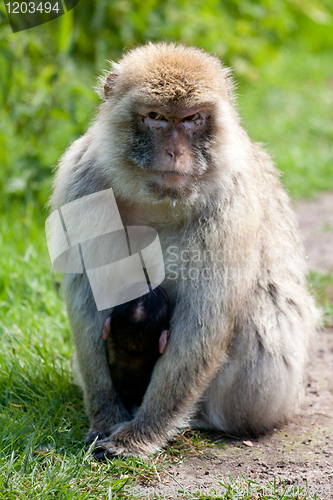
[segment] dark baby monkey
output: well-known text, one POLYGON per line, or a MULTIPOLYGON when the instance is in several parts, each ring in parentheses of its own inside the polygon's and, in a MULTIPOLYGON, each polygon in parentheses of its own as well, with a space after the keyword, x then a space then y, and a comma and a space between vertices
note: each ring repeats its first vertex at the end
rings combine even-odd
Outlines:
POLYGON ((152 291, 136 299, 116 307, 106 321, 103 330, 103 337, 106 341, 108 360, 111 378, 117 392, 126 408, 130 412, 141 404, 150 380, 152 371, 160 355, 164 353, 170 333, 169 326, 170 314, 167 296, 161 288, 157 287, 152 291))

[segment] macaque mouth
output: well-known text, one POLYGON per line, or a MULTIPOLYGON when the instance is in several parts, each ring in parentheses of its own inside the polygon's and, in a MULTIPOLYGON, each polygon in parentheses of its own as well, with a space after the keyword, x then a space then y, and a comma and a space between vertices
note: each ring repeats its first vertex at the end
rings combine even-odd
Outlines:
POLYGON ((164 170, 158 171, 158 170, 153 173, 157 174, 157 178, 159 183, 168 187, 175 187, 175 188, 183 186, 189 182, 193 178, 192 174, 175 170, 164 170))
POLYGON ((191 174, 184 172, 180 172, 175 170, 171 171, 166 171, 162 170, 164 171, 156 171, 156 173, 161 175, 163 176, 167 176, 171 177, 173 176, 177 177, 177 176, 181 177, 185 177, 191 175, 191 174))
POLYGON ((144 185, 144 189, 147 193, 152 194, 160 200, 167 198, 173 200, 177 200, 181 197, 185 197, 190 195, 193 192, 194 186, 187 183, 182 183, 172 182, 166 183, 168 182, 149 182, 144 185))

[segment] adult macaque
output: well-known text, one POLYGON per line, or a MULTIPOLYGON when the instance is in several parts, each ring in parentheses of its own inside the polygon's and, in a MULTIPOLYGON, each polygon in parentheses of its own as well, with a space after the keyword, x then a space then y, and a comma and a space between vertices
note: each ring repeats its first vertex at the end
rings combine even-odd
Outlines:
POLYGON ((302 393, 304 371, 309 343, 317 322, 317 313, 305 283, 306 266, 296 223, 287 195, 281 186, 277 172, 268 155, 252 142, 242 127, 234 105, 233 87, 229 71, 215 58, 198 49, 161 43, 137 48, 124 56, 104 81, 104 99, 95 121, 86 134, 72 145, 61 161, 51 201, 52 208, 56 209, 73 200, 97 191, 113 188, 123 224, 150 226, 158 231, 164 254, 166 276, 163 285, 171 305, 170 338, 166 351, 157 362, 142 403, 133 420, 116 393, 110 374, 102 334, 103 326, 110 311, 97 311, 86 275, 64 275, 64 291, 74 337, 77 359, 84 386, 85 403, 90 420, 88 444, 97 437, 96 458, 117 455, 144 455, 158 450, 184 426, 220 430, 235 434, 260 433, 284 422, 292 416, 302 393), (197 258, 188 257, 196 252, 197 258))
POLYGON ((140 406, 150 380, 152 370, 159 356, 165 352, 166 347, 169 336, 169 305, 165 293, 158 287, 139 298, 118 306, 113 309, 112 313, 107 319, 103 329, 103 336, 107 344, 107 353, 110 372, 114 386, 122 402, 130 413, 136 412, 136 407, 140 406))

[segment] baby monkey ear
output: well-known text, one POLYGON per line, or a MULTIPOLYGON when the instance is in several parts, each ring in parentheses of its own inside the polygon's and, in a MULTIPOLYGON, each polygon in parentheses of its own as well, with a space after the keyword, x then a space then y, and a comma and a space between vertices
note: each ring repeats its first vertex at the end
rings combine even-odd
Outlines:
POLYGON ((104 94, 106 98, 108 98, 113 95, 113 90, 115 79, 117 78, 118 74, 116 73, 109 73, 104 84, 104 94))

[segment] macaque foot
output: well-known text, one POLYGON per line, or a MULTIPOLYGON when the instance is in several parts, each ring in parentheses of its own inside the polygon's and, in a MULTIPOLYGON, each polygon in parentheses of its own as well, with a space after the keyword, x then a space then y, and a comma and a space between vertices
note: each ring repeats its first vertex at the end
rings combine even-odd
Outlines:
POLYGON ((110 434, 110 432, 106 432, 98 431, 94 429, 90 428, 92 429, 89 429, 86 439, 86 445, 89 446, 96 440, 98 441, 107 438, 110 434))
POLYGON ((118 457, 124 457, 135 456, 144 458, 151 453, 158 450, 160 446, 153 446, 152 442, 146 443, 136 437, 132 431, 132 422, 126 422, 128 423, 119 424, 114 427, 111 436, 98 440, 95 444, 93 451, 94 457, 101 462, 107 458, 110 459, 118 457))

